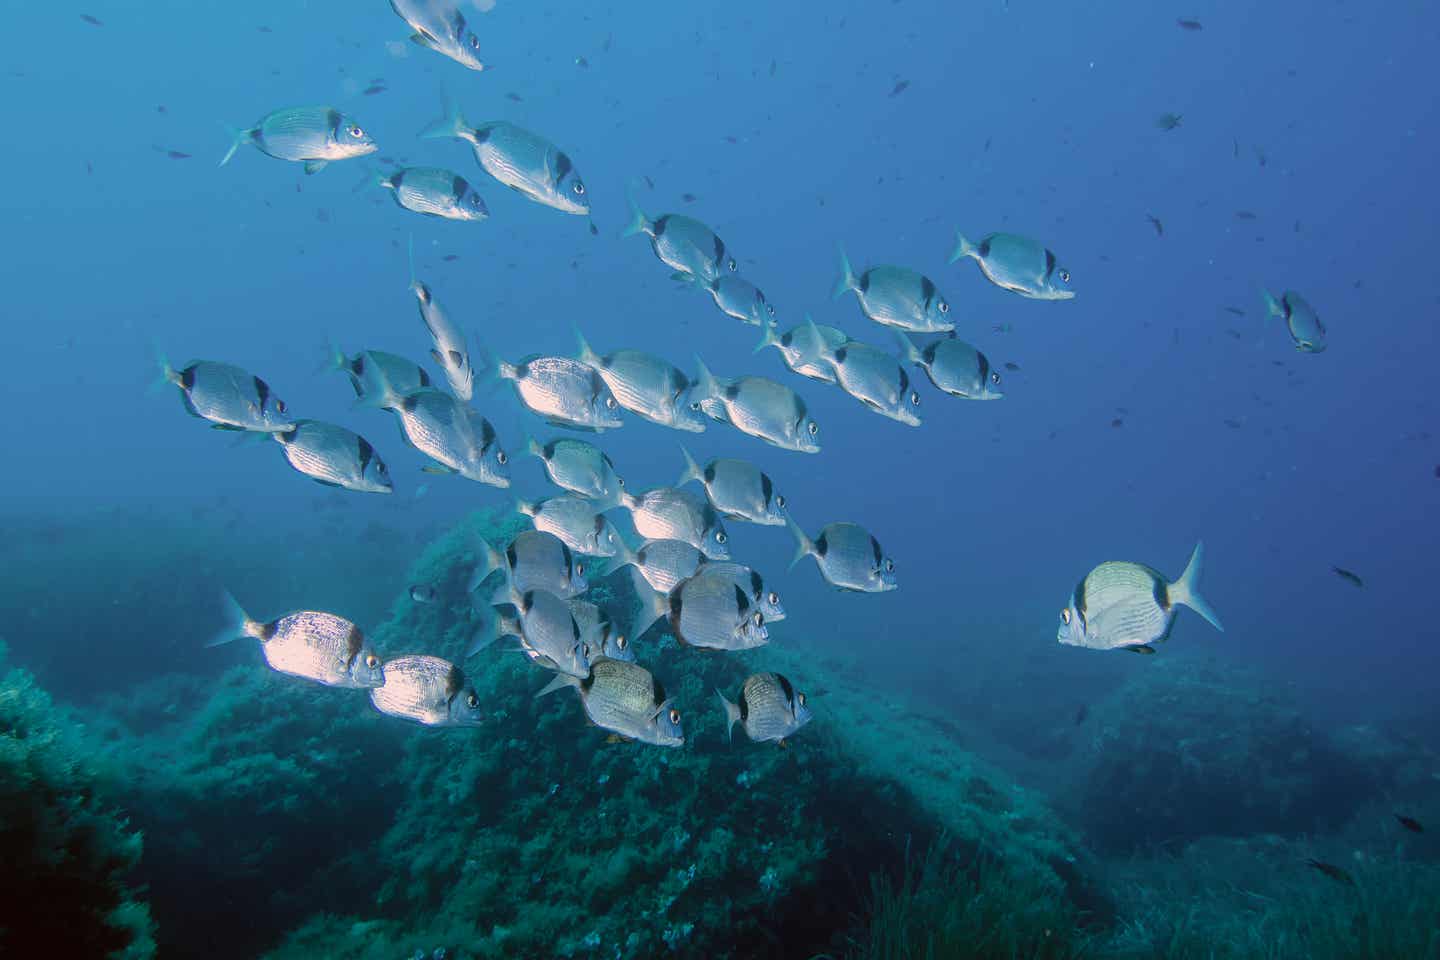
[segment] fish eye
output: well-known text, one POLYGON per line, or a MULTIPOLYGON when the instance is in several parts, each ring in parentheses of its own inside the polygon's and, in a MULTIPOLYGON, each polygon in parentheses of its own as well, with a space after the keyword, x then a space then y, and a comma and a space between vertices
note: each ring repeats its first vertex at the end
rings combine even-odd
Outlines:
POLYGON ((286 413, 288 408, 286 403, 284 401, 277 398, 276 403, 276 408, 279 413, 284 414, 286 413))
POLYGON ((349 129, 349 134, 354 138, 359 139, 364 136, 364 131, 357 125, 352 125, 349 129))
POLYGON ((471 34, 468 39, 469 45, 472 50, 478 51, 479 45, 479 41, 478 36, 471 34))
POLYGON ((886 559, 884 565, 886 572, 894 572, 894 562, 890 559, 886 559))
POLYGON ((1068 284, 1070 280, 1070 272, 1066 269, 1061 268, 1059 275, 1062 282, 1068 284))
POLYGON ((771 605, 779 605, 779 598, 777 592, 771 591, 766 598, 771 605))
POLYGON ((727 265, 728 269, 732 272, 738 272, 738 264, 736 260, 732 257, 728 261, 727 265))
POLYGON ((752 621, 757 628, 763 626, 764 620, 763 614, 757 610, 752 617, 752 621))
POLYGON ((1064 608, 1061 613, 1061 618, 1064 624, 1068 625, 1071 622, 1072 616, 1071 612, 1069 608, 1064 608))
POLYGON ((573 183, 572 188, 573 192, 577 195, 585 195, 586 189, 582 181, 577 180, 573 183))
POLYGON ((775 500, 776 506, 783 509, 786 505, 786 498, 782 495, 777 495, 775 500))
POLYGON ((625 482, 623 478, 617 477, 616 480, 618 486, 622 488, 625 486, 625 482))
POLYGON ((497 462, 501 465, 505 465, 508 461, 508 455, 503 451, 498 451, 496 456, 497 458, 497 462))
POLYGON ((798 704, 803 707, 807 705, 807 698, 805 692, 800 692, 798 695, 798 704))
POLYGON ((372 653, 366 656, 365 662, 366 666, 373 669, 377 666, 379 662, 378 657, 372 653))
POLYGON ((611 397, 607 397, 605 403, 607 408, 612 410, 617 407, 617 401, 612 395, 611 397))
POLYGON ((722 545, 726 543, 728 538, 726 533, 722 531, 717 531, 715 534, 715 539, 717 543, 722 545))
POLYGON ((623 635, 616 638, 616 645, 618 650, 623 651, 627 649, 629 644, 628 638, 623 635))
POLYGON ((1001 381, 1000 377, 998 372, 992 372, 990 377, 992 384, 998 385, 1001 381))
POLYGON ((383 462, 377 462, 377 472, 382 475, 388 475, 388 469, 383 462))
POLYGON ((914 406, 919 406, 921 401, 918 392, 912 391, 910 398, 910 403, 914 406))
POLYGON ((941 313, 944 314, 948 313, 949 309, 948 302, 941 300, 938 304, 938 308, 941 313))
POLYGON ((671 724, 679 724, 680 720, 680 714, 678 710, 679 709, 671 708, 668 715, 671 724))
POLYGON ((703 408, 699 401, 692 401, 690 404, 690 408, 694 411, 699 411, 703 408))
POLYGON ((818 424, 814 421, 810 421, 807 428, 809 433, 813 436, 818 433, 818 424))
POLYGON ((769 315, 773 317, 777 314, 772 304, 766 304, 766 309, 769 315))
POLYGON ((473 692, 467 696, 467 704, 471 709, 478 708, 479 702, 478 696, 473 692))
POLYGON ((574 567, 575 575, 583 575, 585 570, 585 566, 583 562, 577 562, 574 567))

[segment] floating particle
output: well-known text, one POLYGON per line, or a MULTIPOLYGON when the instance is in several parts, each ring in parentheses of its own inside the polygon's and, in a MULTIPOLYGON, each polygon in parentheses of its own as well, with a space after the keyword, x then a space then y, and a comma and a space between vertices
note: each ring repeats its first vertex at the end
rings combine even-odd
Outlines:
POLYGON ((1113 428, 1118 428, 1123 427, 1124 422, 1122 418, 1117 417, 1111 420, 1110 426, 1113 428))
POLYGON ((653 180, 647 175, 641 175, 646 184, 649 189, 654 190, 654 185, 653 180))
POLYGON ((769 65, 768 73, 770 77, 774 77, 776 73, 777 68, 777 64, 776 60, 772 59, 769 65))
POLYGON ((1014 372, 1019 372, 1021 368, 1017 363, 1007 361, 1004 364, 1005 369, 1014 372))
POLYGON ((262 25, 257 28, 257 30, 262 33, 271 33, 274 31, 268 26, 262 25))
POLYGON ((330 215, 328 211, 323 208, 316 208, 316 218, 318 222, 325 223, 330 222, 330 215))
POLYGON ((162 114, 166 114, 168 113, 167 109, 165 105, 161 104, 162 105, 157 105, 156 109, 157 113, 162 114))
POLYGON ((1178 128, 1181 124, 1183 114, 1165 113, 1156 118, 1155 124, 1160 130, 1169 131, 1178 128))

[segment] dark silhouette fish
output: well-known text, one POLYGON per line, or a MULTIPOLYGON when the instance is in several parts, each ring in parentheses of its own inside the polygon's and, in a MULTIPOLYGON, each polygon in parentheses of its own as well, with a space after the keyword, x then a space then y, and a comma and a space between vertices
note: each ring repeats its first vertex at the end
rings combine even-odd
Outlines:
POLYGON ((361 95, 370 96, 385 92, 387 89, 384 85, 378 84, 374 84, 363 90, 361 95))
POLYGON ((1354 879, 1347 871, 1333 864, 1308 857, 1305 864, 1322 873, 1339 883, 1352 887, 1356 886, 1354 879))
POLYGON ((1197 32, 1203 30, 1203 25, 1199 20, 1191 18, 1177 18, 1176 24, 1183 30, 1193 32, 1197 32))
POLYGON ((102 21, 92 15, 86 14, 79 14, 80 18, 87 23, 98 27, 104 25, 102 21))
POLYGON ((893 98, 906 90, 910 84, 908 80, 901 80, 896 82, 888 96, 893 98))
POLYGON ((1424 830, 1423 826, 1413 818, 1395 813, 1396 820, 1406 829, 1414 833, 1423 834, 1424 830))
POLYGON ((1146 218, 1156 231, 1157 235, 1163 237, 1164 235, 1164 228, 1162 222, 1156 217, 1147 213, 1146 218))
POLYGON ((1348 570, 1333 566, 1332 567, 1333 572, 1343 579, 1351 583, 1358 588, 1364 588, 1364 581, 1356 574, 1348 570))
POLYGON ((1226 306, 1225 310, 1230 313, 1237 316, 1244 316, 1246 315, 1244 310, 1240 308, 1232 306, 1226 306))
POLYGON ((1003 366, 1008 370, 1014 372, 1020 371, 1020 367, 1017 363, 1006 361, 1003 366))
POLYGON ((1088 716, 1088 704, 1081 704, 1075 713, 1074 725, 1078 726, 1084 723, 1088 716))

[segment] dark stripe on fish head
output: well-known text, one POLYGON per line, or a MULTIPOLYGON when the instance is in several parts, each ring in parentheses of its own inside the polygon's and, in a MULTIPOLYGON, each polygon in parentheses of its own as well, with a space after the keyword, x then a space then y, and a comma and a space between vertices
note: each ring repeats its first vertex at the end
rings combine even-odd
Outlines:
POLYGON ((666 692, 664 686, 658 678, 652 677, 653 693, 653 704, 658 707, 664 704, 666 699, 666 692))
POLYGON ((482 449, 488 450, 491 445, 495 442, 497 435, 492 424, 487 420, 481 417, 481 443, 482 449))
POLYGON ((921 275, 921 292, 922 304, 927 310, 931 305, 936 293, 936 286, 929 278, 921 275))
POLYGON ((908 374, 902 366, 897 368, 899 373, 899 387, 900 399, 903 404, 905 394, 909 387, 910 382, 908 374))
POLYGON ((350 667, 363 648, 364 642, 364 635, 358 626, 352 624, 346 638, 346 668, 350 667))
POLYGON ((331 108, 326 111, 326 120, 329 139, 333 142, 338 142, 343 116, 338 110, 331 108))
POLYGON ((746 695, 745 689, 742 685, 742 689, 738 699, 738 705, 740 713, 740 719, 743 725, 748 720, 749 708, 748 701, 746 695))
POLYGON ((758 601, 763 592, 763 580, 758 572, 751 570, 750 573, 751 595, 758 601))
POLYGON ((556 173, 554 179, 555 184, 561 183, 573 168, 573 164, 568 155, 563 152, 558 152, 556 162, 556 173))
POLYGON ((466 682, 463 670, 458 666, 451 664, 445 679, 445 699, 448 703, 464 689, 466 682))
POLYGON ((356 355, 353 359, 348 362, 349 369, 358 377, 363 377, 365 366, 365 356, 363 352, 356 355))
POLYGON ((726 261, 725 250, 725 246, 721 238, 712 235, 714 240, 713 248, 714 265, 717 269, 723 267, 726 261))
POLYGON ((591 671, 585 678, 580 680, 579 688, 582 694, 588 694, 593 686, 595 679, 595 675, 593 667, 591 671))
POLYGON ((516 568, 518 562, 516 549, 513 541, 506 549, 505 554, 508 567, 513 572, 516 568))
POLYGON ((670 214, 665 214, 654 221, 653 228, 654 236, 658 239, 666 231, 670 218, 670 214))
POLYGON ((982 352, 976 351, 978 363, 979 380, 982 387, 989 381, 990 369, 990 365, 988 359, 982 352))
POLYGON ((523 614, 527 614, 533 609, 535 592, 532 590, 524 593, 520 598, 519 610, 523 614))
POLYGON ((375 453, 373 446, 366 440, 362 437, 357 437, 360 468, 362 474, 364 473, 375 453))
POLYGON ((573 579, 575 573, 573 552, 562 540, 560 544, 567 579, 573 579))
POLYGON ((795 698, 795 692, 791 683, 783 674, 775 673, 774 675, 779 683, 784 695, 786 703, 790 706, 792 715, 794 714, 795 698))
POLYGON ((1072 605, 1080 621, 1082 635, 1087 631, 1088 612, 1087 585, 1088 575, 1078 583, 1073 594, 1072 605))
POLYGON ((463 38, 466 30, 466 20, 458 7, 454 9, 451 27, 454 32, 453 36, 457 40, 463 38))
POLYGON ((761 483, 763 502, 766 507, 771 506, 773 497, 773 480, 766 474, 761 472, 761 483))
POLYGON ((468 183, 464 178, 457 174, 452 178, 452 198, 457 200, 465 196, 468 189, 468 183))
POLYGON ((877 539, 872 535, 870 540, 874 562, 874 569, 878 571, 882 569, 884 560, 883 555, 883 551, 877 539))
POLYGON ((605 528, 606 521, 603 515, 599 514, 596 514, 594 520, 594 530, 597 535, 603 532, 605 528))
POLYGON ((1054 253, 1047 248, 1045 252, 1046 266, 1044 275, 1047 280, 1052 276, 1056 266, 1056 259, 1054 253))

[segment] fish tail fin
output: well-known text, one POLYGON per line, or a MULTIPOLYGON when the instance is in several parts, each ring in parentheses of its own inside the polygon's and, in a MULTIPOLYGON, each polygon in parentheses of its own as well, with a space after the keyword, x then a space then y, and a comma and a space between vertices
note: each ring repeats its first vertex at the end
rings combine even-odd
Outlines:
POLYGON ((1267 289, 1260 286, 1259 291, 1264 307, 1258 338, 1258 344, 1263 345, 1265 337, 1271 327, 1272 320, 1283 319, 1283 304, 1267 289))
POLYGON ((544 687, 533 696, 535 700, 566 687, 580 687, 580 679, 564 673, 559 673, 544 687))
POLYGON ((535 503, 516 496, 514 499, 514 507, 517 512, 528 517, 534 517, 538 512, 538 505, 535 503))
POLYGON ((818 346, 817 352, 823 359, 833 362, 835 353, 828 345, 811 315, 807 313, 805 317, 805 324, 811 336, 818 346))
POLYGON ((345 370, 349 368, 351 362, 349 358, 332 337, 326 337, 326 352, 324 358, 317 366, 314 372, 318 375, 345 370))
POLYGON ((631 578, 639 605, 623 625, 622 633, 630 638, 632 645, 659 620, 667 614, 669 608, 667 596, 654 591, 638 570, 631 570, 631 578))
POLYGON ((157 376, 148 386, 146 392, 151 394, 159 392, 167 386, 182 386, 182 381, 180 372, 173 368, 165 354, 157 342, 152 342, 152 353, 159 371, 157 376))
POLYGON ((471 532, 471 543, 476 555, 473 568, 467 582, 466 593, 473 593, 489 574, 504 564, 504 558, 485 538, 477 533, 471 532))
POLYGON ((352 188, 351 193, 357 193, 372 187, 391 187, 392 185, 389 177, 373 165, 366 163, 361 163, 361 168, 364 172, 363 176, 352 188))
POLYGON ((976 255, 977 248, 964 235, 961 231, 957 229, 955 245, 948 258, 948 263, 953 263, 964 257, 976 255))
POLYGON ((693 480, 702 480, 704 475, 703 471, 685 446, 681 443, 680 448, 686 466, 674 485, 679 487, 693 480))
POLYGON ((730 701, 717 687, 715 691, 722 704, 726 717, 727 741, 733 743, 733 727, 741 718, 741 712, 738 704, 730 701))
POLYGON ((207 648, 226 644, 241 636, 257 636, 259 624, 253 621, 228 591, 222 591, 222 601, 225 612, 225 626, 206 643, 207 648))
POLYGON ((592 367, 597 366, 601 359, 594 351, 588 342, 577 324, 574 328, 577 345, 577 358, 580 362, 592 367))
POLYGON ((426 126, 418 135, 420 139, 436 139, 445 138, 466 139, 465 133, 469 130, 469 126, 457 102, 454 98, 447 95, 444 99, 444 114, 442 118, 426 126))
POLYGON ((699 402, 717 396, 720 392, 718 384, 714 376, 698 353, 695 358, 697 373, 695 382, 691 395, 693 401, 699 402))
POLYGON ((840 261, 840 276, 835 285, 832 292, 832 299, 838 299, 846 293, 859 290, 858 281, 854 273, 846 252, 842 246, 839 251, 840 261))
POLYGON ((472 633, 464 652, 463 659, 467 660, 482 650, 494 644, 499 636, 499 617, 497 612, 492 606, 483 605, 475 608, 478 619, 475 629, 472 633))
POLYGON ((616 539, 618 544, 614 555, 606 571, 607 575, 623 567, 630 566, 637 562, 637 553, 617 530, 616 539))
POLYGON ((222 167, 228 164, 240 146, 250 140, 254 133, 254 128, 235 128, 227 126, 227 130, 232 139, 229 148, 217 165, 222 167))
POLYGON ((801 528, 787 513, 785 517, 786 526, 789 531, 796 541, 796 550, 788 569, 792 569, 806 557, 814 554, 815 548, 814 544, 801 528))
POLYGON ((489 601, 492 606, 508 604, 519 607, 521 598, 520 592, 517 588, 510 568, 502 563, 501 567, 503 578, 492 594, 489 601))
POLYGON ((544 455, 544 445, 539 442, 534 436, 526 434, 521 447, 521 452, 525 455, 543 459, 544 455))
POLYGON ((627 198, 631 214, 631 218, 622 234, 622 238, 642 234, 651 235, 655 229, 652 222, 643 211, 635 198, 633 188, 627 190, 627 198))
POLYGON ((902 361, 913 364, 919 364, 922 358, 919 351, 912 340, 901 331, 897 330, 893 332, 899 347, 902 361))
POLYGON ((1200 594, 1198 588, 1204 556, 1203 542, 1198 542, 1188 563, 1179 579, 1169 585, 1167 594, 1171 603, 1187 606, 1196 612, 1220 632, 1224 632, 1224 628, 1218 616, 1211 606, 1200 594))
POLYGON ((776 334, 777 328, 777 324, 773 322, 762 324, 762 334, 760 340, 753 349, 752 353, 758 353, 768 347, 775 346, 781 342, 779 337, 776 334))

